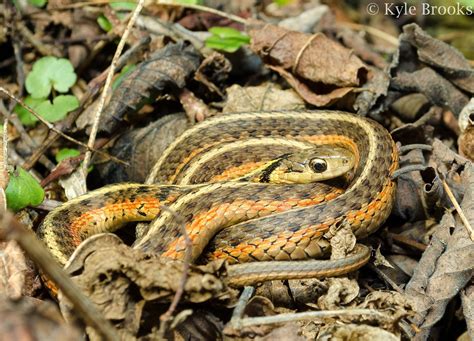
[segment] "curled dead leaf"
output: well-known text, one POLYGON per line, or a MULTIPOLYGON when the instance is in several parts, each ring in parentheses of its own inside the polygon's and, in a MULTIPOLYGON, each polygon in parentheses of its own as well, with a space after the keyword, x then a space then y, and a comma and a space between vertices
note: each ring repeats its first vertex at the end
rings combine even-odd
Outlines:
POLYGON ((247 30, 251 38, 251 49, 260 56, 267 65, 287 80, 292 86, 306 101, 317 106, 327 105, 344 96, 363 81, 363 75, 367 69, 361 60, 349 50, 338 43, 331 40, 321 33, 311 35, 294 31, 290 31, 284 28, 255 21, 250 21, 247 30))

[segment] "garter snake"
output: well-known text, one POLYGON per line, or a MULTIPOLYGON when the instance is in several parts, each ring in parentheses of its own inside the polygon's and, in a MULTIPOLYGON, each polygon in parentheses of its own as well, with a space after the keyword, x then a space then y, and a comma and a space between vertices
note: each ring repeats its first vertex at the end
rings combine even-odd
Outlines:
POLYGON ((230 267, 231 282, 242 284, 278 278, 300 278, 342 274, 358 268, 369 260, 368 247, 358 246, 356 255, 342 260, 317 262, 296 260, 319 258, 328 253, 332 236, 339 225, 346 222, 357 237, 364 237, 375 231, 385 220, 391 211, 395 190, 391 176, 398 166, 398 153, 390 134, 379 124, 371 120, 348 113, 321 110, 308 111, 256 112, 225 114, 211 118, 187 130, 164 151, 151 173, 152 181, 163 185, 116 184, 99 189, 65 203, 48 214, 37 232, 58 261, 63 264, 81 241, 96 233, 113 230, 126 221, 148 221, 157 217, 146 230, 141 231, 133 247, 174 259, 183 259, 185 246, 180 224, 168 210, 160 211, 160 205, 166 205, 184 218, 187 232, 192 242, 192 260, 197 261, 205 253, 207 259, 226 258, 232 263, 247 263, 230 267), (348 149, 355 157, 356 165, 352 172, 352 179, 344 192, 323 183, 283 184, 267 184, 268 176, 261 176, 258 182, 233 181, 197 184, 211 181, 224 171, 229 162, 235 162, 235 167, 245 174, 245 164, 262 165, 262 152, 269 161, 286 152, 296 152, 308 148, 308 144, 327 145, 348 149))

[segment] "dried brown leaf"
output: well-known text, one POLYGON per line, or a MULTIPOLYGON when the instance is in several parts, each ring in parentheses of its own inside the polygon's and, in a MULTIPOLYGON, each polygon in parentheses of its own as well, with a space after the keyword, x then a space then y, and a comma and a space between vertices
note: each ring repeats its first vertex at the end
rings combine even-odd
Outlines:
MULTIPOLYGON (((448 211, 444 216, 431 241, 430 245, 424 253, 417 267, 411 280, 407 285, 406 293, 413 301, 417 313, 415 323, 421 328, 421 332, 416 336, 421 340, 428 336, 432 328, 444 315, 446 307, 452 298, 458 294, 471 279, 474 272, 474 245, 460 219, 455 219, 448 211)), ((474 224, 474 165, 467 163, 462 174, 463 186, 466 190, 461 206, 469 222, 474 224)))
POLYGON ((341 99, 348 94, 355 88, 349 87, 337 88, 330 90, 326 91, 322 94, 315 93, 310 86, 296 77, 290 72, 281 67, 272 66, 268 65, 268 67, 281 75, 293 88, 305 101, 311 104, 319 107, 326 106, 330 105, 341 99))
POLYGON ((353 53, 339 44, 329 39, 323 34, 308 35, 300 32, 290 31, 277 26, 267 24, 262 27, 255 29, 250 25, 248 32, 252 39, 251 47, 253 51, 260 55, 265 61, 272 65, 281 67, 287 70, 291 70, 296 75, 309 81, 322 83, 341 87, 350 86, 356 86, 360 84, 359 72, 365 69, 365 65, 353 53))
POLYGON ((100 130, 110 133, 113 131, 128 113, 139 110, 145 103, 148 98, 155 99, 157 95, 175 91, 177 89, 182 89, 186 84, 187 79, 197 70, 200 60, 200 56, 193 46, 182 43, 170 44, 152 55, 149 60, 142 63, 126 77, 114 92, 109 103, 104 110, 100 130))
POLYGON ((394 89, 409 92, 419 92, 424 94, 431 102, 440 106, 450 108, 455 114, 459 114, 462 109, 468 102, 469 98, 447 80, 441 76, 431 68, 426 67, 414 72, 402 72, 392 79, 391 85, 394 89))
MULTIPOLYGON (((181 283, 183 263, 178 261, 154 257, 124 245, 119 238, 112 234, 101 234, 88 239, 79 246, 66 266, 66 270, 71 273, 79 286, 104 315, 108 319, 113 321, 124 332, 135 335, 143 324, 142 317, 147 316, 146 323, 158 323, 159 311, 165 310, 181 283)), ((191 266, 185 286, 182 302, 202 303, 211 301, 218 302, 223 305, 235 300, 236 292, 227 287, 218 277, 226 270, 222 262, 217 262, 199 267, 191 266)), ((71 316, 67 302, 63 301, 63 310, 67 315, 71 316)))
POLYGON ((411 24, 403 26, 403 33, 400 39, 408 41, 416 50, 420 61, 430 65, 442 72, 445 77, 460 88, 473 94, 474 92, 474 71, 468 61, 458 50, 443 42, 430 36, 416 24, 411 24))
POLYGON ((361 93, 357 97, 355 101, 353 106, 359 115, 367 115, 381 97, 387 95, 390 82, 390 78, 388 74, 384 71, 382 71, 374 67, 368 67, 367 82, 362 86, 361 93))
POLYGON ((224 97, 222 91, 221 93, 220 87, 223 86, 229 75, 232 70, 232 65, 228 59, 222 54, 217 52, 213 52, 205 58, 199 67, 195 74, 194 78, 208 87, 209 90, 218 94, 222 97, 224 97))
POLYGON ((470 102, 464 107, 459 116, 459 126, 461 133, 458 140, 459 150, 460 154, 465 157, 474 162, 474 98, 471 98, 470 102))
POLYGON ((24 290, 26 274, 28 268, 25 257, 21 249, 16 242, 12 241, 0 243, 0 293, 13 298, 17 298, 21 296, 24 290))
POLYGON ((123 160, 127 160, 131 166, 127 167, 113 162, 108 162, 103 165, 97 165, 101 174, 101 178, 106 180, 109 183, 123 182, 125 181, 144 182, 150 171, 155 163, 167 146, 179 136, 190 124, 186 117, 183 113, 179 113, 165 116, 145 127, 137 129, 127 132, 118 138, 110 153, 115 156, 123 160))
POLYGON ((317 339, 323 341, 345 341, 343 340, 360 341, 370 340, 373 341, 397 341, 401 339, 393 334, 383 329, 366 325, 346 324, 344 325, 332 324, 322 327, 317 339))
POLYGON ((268 24, 263 25, 256 21, 251 21, 247 30, 252 39, 251 49, 261 57, 266 64, 285 78, 303 98, 312 104, 320 106, 325 105, 335 100, 337 96, 341 97, 348 93, 352 88, 361 84, 361 75, 366 69, 362 61, 349 50, 329 39, 322 33, 311 35, 294 31, 290 31, 284 28, 268 24), (313 93, 322 96, 328 94, 329 99, 313 98, 307 95, 313 93), (310 89, 308 84, 304 88, 302 82, 313 83, 310 89), (342 88, 337 93, 335 88, 342 88))
POLYGON ((322 296, 318 300, 318 306, 323 310, 329 310, 341 308, 341 304, 345 306, 350 305, 359 294, 360 289, 358 284, 356 280, 352 280, 348 278, 343 277, 341 278, 329 278, 325 281, 328 285, 328 292, 322 296))
POLYGON ((65 323, 54 304, 45 301, 41 301, 28 297, 23 297, 17 300, 13 300, 4 296, 0 296, 0 323, 1 339, 6 340, 81 340, 81 334, 76 327, 65 323))
POLYGON ((232 112, 249 112, 263 110, 295 110, 304 108, 304 102, 292 89, 284 90, 277 86, 271 83, 267 83, 257 86, 242 87, 238 85, 233 85, 227 89, 227 101, 223 109, 223 113, 232 112))

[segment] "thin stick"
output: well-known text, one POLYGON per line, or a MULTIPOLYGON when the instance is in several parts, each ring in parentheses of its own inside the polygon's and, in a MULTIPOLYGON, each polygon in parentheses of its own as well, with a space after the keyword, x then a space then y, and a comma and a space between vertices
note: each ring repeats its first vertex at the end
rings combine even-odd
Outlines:
POLYGON ((372 316, 378 318, 389 319, 388 315, 372 309, 342 309, 340 310, 335 310, 317 311, 294 313, 280 314, 272 316, 245 318, 240 320, 238 324, 238 328, 243 328, 257 325, 281 323, 306 320, 313 320, 327 318, 331 318, 343 316, 361 316, 359 315, 372 316))
POLYGON ((448 197, 454 206, 463 223, 465 227, 468 231, 471 240, 474 241, 474 232, 471 225, 455 197, 445 180, 443 180, 442 183, 448 197))
POLYGON ((0 207, 0 211, 6 210, 6 199, 5 190, 9 181, 9 177, 7 169, 8 161, 7 153, 8 141, 8 119, 7 117, 3 123, 4 125, 0 135, 2 135, 0 141, 1 144, 0 149, 0 207))
POLYGON ((124 47, 130 32, 144 4, 144 0, 139 0, 135 8, 129 21, 118 45, 112 60, 103 90, 100 97, 98 106, 96 112, 90 136, 88 142, 88 151, 86 152, 82 167, 84 174, 87 174, 87 170, 89 166, 91 155, 90 149, 92 149, 94 145, 99 126, 101 115, 104 107, 107 94, 111 85, 115 69, 122 51, 124 47))
POLYGON ((186 225, 184 219, 173 210, 167 207, 162 205, 160 209, 165 211, 172 215, 175 220, 180 224, 181 228, 181 233, 184 239, 185 243, 185 255, 183 261, 183 269, 180 284, 177 289, 172 301, 167 311, 160 316, 161 325, 160 323, 160 334, 164 339, 165 329, 168 321, 171 317, 176 309, 177 306, 183 295, 188 276, 189 269, 191 261, 192 253, 192 242, 186 230, 186 225))
POLYGON ((128 163, 106 153, 99 150, 93 148, 89 148, 88 145, 65 134, 49 122, 47 121, 37 113, 29 106, 27 105, 21 100, 17 98, 4 88, 0 86, 0 91, 6 94, 10 98, 18 103, 41 122, 48 127, 48 128, 62 137, 76 144, 98 153, 105 156, 110 158, 117 162, 127 165, 128 163))
POLYGON ((231 321, 230 319, 229 325, 234 328, 238 328, 248 302, 254 293, 256 289, 252 286, 246 286, 242 292, 236 305, 232 314, 231 321))
POLYGON ((15 240, 22 248, 32 261, 33 260, 57 286, 67 298, 71 301, 80 317, 84 320, 86 324, 94 328, 107 340, 119 340, 119 337, 114 327, 103 316, 89 300, 77 287, 55 260, 44 246, 31 231, 27 230, 23 225, 16 220, 10 212, 6 211, 0 211, 0 219, 2 228, 0 230, 0 239, 6 239, 15 240))
POLYGON ((397 38, 382 31, 376 28, 360 24, 354 23, 345 23, 343 24, 355 30, 364 31, 365 31, 372 35, 382 39, 395 46, 398 46, 399 44, 398 38, 397 38))
POLYGON ((396 170, 392 175, 392 180, 396 179, 398 177, 403 174, 410 172, 417 171, 423 171, 427 169, 429 167, 421 164, 415 164, 413 165, 408 165, 396 170))
POLYGON ((157 4, 162 5, 172 6, 193 9, 210 13, 226 18, 231 20, 245 25, 247 22, 247 20, 238 16, 226 13, 212 8, 200 5, 194 4, 177 3, 175 2, 163 0, 157 0, 157 4))

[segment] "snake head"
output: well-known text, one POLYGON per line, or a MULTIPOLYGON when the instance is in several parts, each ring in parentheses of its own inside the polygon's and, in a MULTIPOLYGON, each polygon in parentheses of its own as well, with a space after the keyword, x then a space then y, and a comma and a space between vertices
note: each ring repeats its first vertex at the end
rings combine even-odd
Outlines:
POLYGON ((299 152, 283 155, 277 159, 267 167, 268 174, 266 174, 269 180, 268 182, 281 184, 296 183, 304 184, 332 179, 344 175, 354 168, 355 162, 355 155, 349 150, 341 147, 333 146, 320 146, 314 148, 306 149, 299 152))

